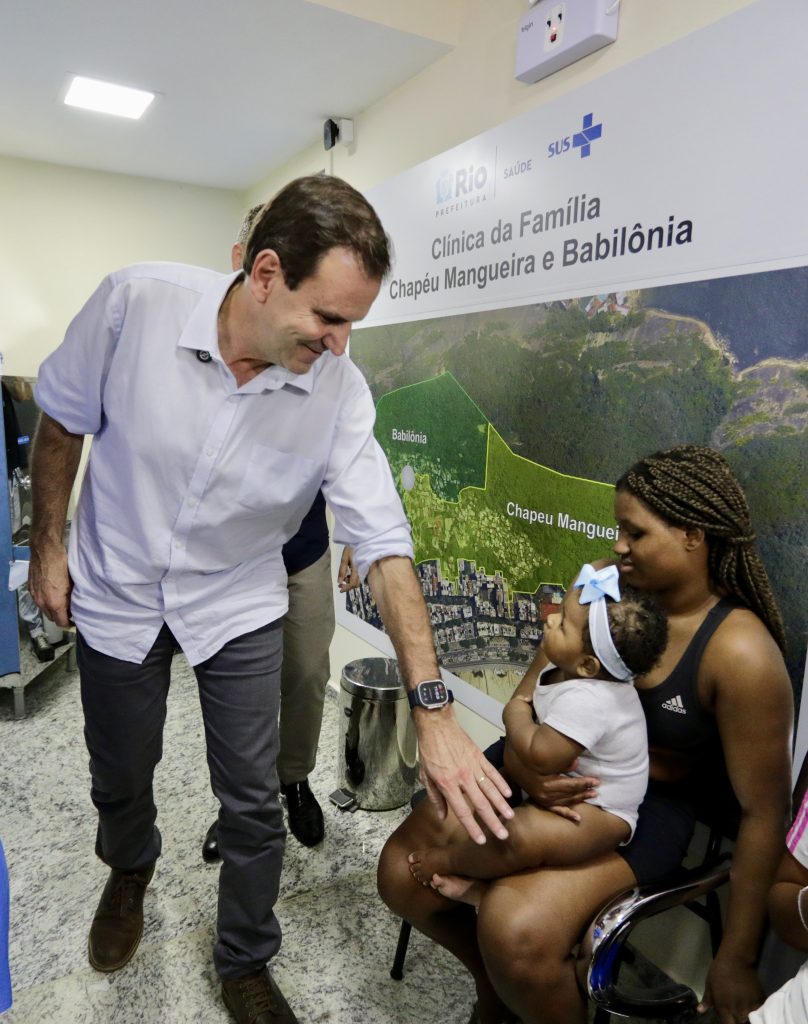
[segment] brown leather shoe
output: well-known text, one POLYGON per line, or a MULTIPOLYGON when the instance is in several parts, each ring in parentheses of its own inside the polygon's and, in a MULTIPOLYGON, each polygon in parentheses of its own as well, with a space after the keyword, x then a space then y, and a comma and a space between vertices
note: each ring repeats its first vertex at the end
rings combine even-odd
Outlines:
POLYGON ((143 899, 145 891, 154 873, 154 864, 140 871, 132 872, 122 872, 112 869, 103 892, 91 926, 88 945, 89 962, 96 970, 108 973, 120 969, 132 958, 139 944, 143 929, 143 899))
POLYGON ((260 971, 237 979, 222 979, 222 990, 223 1000, 238 1024, 299 1024, 297 1019, 266 967, 260 971))

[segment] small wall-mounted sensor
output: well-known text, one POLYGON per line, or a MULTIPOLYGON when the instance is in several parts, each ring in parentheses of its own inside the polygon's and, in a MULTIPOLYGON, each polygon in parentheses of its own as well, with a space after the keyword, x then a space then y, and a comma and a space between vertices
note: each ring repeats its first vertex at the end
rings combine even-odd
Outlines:
POLYGON ((615 41, 618 29, 619 5, 615 0, 589 0, 585 4, 575 0, 540 0, 520 20, 517 34, 516 57, 516 78, 522 82, 533 83, 615 41))
POLYGON ((354 127, 352 119, 344 118, 335 119, 329 118, 324 122, 323 129, 323 139, 324 149, 327 151, 334 147, 337 141, 347 146, 353 142, 354 136, 354 127))

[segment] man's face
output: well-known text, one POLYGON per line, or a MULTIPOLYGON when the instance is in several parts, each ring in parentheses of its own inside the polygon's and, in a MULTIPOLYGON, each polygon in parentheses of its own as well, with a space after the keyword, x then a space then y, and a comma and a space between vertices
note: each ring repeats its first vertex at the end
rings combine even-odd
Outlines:
POLYGON ((338 356, 345 352, 352 324, 365 317, 378 293, 381 281, 367 277, 353 253, 348 249, 337 247, 328 251, 318 265, 315 273, 301 282, 295 290, 287 288, 282 270, 271 280, 263 308, 260 335, 256 340, 260 353, 258 357, 299 374, 306 373, 326 349, 338 356))

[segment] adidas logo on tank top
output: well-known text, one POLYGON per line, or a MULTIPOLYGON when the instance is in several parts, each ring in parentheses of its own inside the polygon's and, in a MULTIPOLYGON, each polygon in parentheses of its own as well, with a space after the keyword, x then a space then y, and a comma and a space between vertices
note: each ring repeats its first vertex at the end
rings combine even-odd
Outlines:
POLYGON ((662 703, 661 708, 681 714, 688 714, 684 706, 680 695, 676 695, 676 696, 662 703))

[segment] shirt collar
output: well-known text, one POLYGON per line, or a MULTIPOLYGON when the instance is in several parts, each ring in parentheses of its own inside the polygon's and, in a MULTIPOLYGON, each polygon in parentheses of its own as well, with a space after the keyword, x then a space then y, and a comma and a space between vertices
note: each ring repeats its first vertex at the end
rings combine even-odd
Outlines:
MULTIPOLYGON (((239 278, 243 278, 243 270, 220 276, 212 285, 201 293, 199 301, 189 317, 177 343, 181 347, 198 352, 207 352, 214 361, 223 364, 218 341, 218 316, 219 310, 230 288, 239 278)), ((308 393, 312 393, 316 366, 317 362, 306 374, 298 374, 278 365, 270 366, 240 388, 241 393, 256 393, 275 390, 288 386, 308 393)))
MULTIPOLYGON (((278 365, 270 366, 255 377, 244 387, 249 389, 249 385, 259 381, 261 385, 254 390, 274 390, 281 387, 290 387, 311 394, 316 370, 319 360, 304 374, 298 374, 278 365)), ((326 353, 319 358, 323 359, 326 353)))
POLYGON ((201 292, 199 300, 190 315, 178 340, 178 346, 200 352, 207 352, 218 361, 221 361, 218 342, 218 312, 230 287, 238 278, 243 276, 243 272, 241 270, 218 277, 208 288, 201 292))

